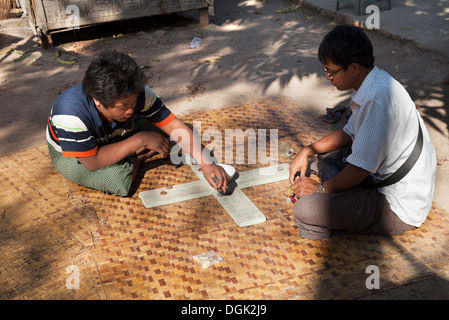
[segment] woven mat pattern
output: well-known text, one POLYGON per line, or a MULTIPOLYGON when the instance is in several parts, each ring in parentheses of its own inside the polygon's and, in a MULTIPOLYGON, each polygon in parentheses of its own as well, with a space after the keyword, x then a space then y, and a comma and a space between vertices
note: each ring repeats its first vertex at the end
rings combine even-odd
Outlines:
MULTIPOLYGON (((140 174, 141 181, 132 197, 122 198, 81 187, 65 181, 53 167, 45 145, 0 157, 0 295, 0 299, 253 299, 352 299, 372 293, 364 284, 367 278, 366 267, 376 265, 380 272, 380 291, 432 276, 448 277, 449 258, 447 253, 449 222, 448 214, 434 203, 428 219, 422 227, 400 236, 388 238, 373 236, 338 235, 326 240, 315 241, 300 239, 292 218, 292 204, 285 200, 288 180, 244 189, 245 193, 268 218, 264 223, 240 229, 212 196, 146 209, 138 197, 138 192, 198 180, 188 165, 175 166, 168 161, 156 158, 146 163, 140 174), (213 249, 224 261, 204 269, 197 265, 193 257, 213 249), (79 289, 67 289, 68 265, 79 268, 79 289)), ((286 152, 292 147, 295 151, 334 130, 339 124, 332 126, 321 121, 319 117, 295 102, 284 98, 260 100, 205 113, 196 113, 182 118, 187 124, 200 120, 202 132, 212 127, 224 134, 224 129, 278 129, 280 163, 290 162, 293 157, 286 152)), ((239 171, 257 168, 260 164, 247 164, 247 153, 241 163, 230 163, 239 171)))

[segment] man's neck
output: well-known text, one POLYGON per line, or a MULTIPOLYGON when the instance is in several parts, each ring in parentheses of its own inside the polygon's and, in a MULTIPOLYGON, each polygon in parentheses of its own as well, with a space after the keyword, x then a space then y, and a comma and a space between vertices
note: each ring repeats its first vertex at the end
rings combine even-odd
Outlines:
POLYGON ((374 68, 375 67, 368 68, 361 66, 360 68, 360 72, 356 81, 353 87, 354 90, 358 91, 358 90, 362 84, 366 77, 374 68))

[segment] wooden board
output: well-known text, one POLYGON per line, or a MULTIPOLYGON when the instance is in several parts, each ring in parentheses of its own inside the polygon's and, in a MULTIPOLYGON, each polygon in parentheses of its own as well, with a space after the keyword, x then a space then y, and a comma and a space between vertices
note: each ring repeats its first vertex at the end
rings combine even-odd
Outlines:
POLYGON ((215 5, 214 0, 56 0, 31 0, 23 3, 24 12, 29 22, 34 34, 40 38, 44 47, 52 46, 52 34, 108 22, 119 21, 130 19, 161 15, 191 10, 199 10, 200 27, 209 25, 209 15, 215 15, 215 5))
POLYGON ((115 0, 60 0, 56 1, 52 0, 34 0, 37 1, 42 1, 43 8, 45 12, 46 19, 49 30, 65 29, 67 21, 68 15, 75 13, 69 10, 72 5, 79 9, 79 18, 80 26, 84 26, 106 22, 123 20, 148 16, 160 15, 189 10, 208 8, 208 3, 204 0, 127 0, 123 1, 115 0))

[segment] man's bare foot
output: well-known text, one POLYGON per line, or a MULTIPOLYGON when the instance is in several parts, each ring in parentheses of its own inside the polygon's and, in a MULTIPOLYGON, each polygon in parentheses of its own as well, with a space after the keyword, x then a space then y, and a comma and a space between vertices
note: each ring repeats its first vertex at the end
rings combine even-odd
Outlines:
POLYGON ((138 157, 140 156, 134 156, 130 157, 130 158, 133 165, 132 177, 133 181, 137 176, 140 166, 143 160, 138 157))
POLYGON ((144 161, 152 157, 158 153, 159 152, 155 151, 149 150, 148 152, 144 153, 141 154, 137 156, 140 160, 144 161))

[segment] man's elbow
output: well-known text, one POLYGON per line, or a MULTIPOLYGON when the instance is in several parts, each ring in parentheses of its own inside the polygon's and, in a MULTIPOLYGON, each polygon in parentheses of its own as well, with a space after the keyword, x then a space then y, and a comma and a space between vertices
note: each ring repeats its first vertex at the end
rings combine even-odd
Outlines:
POLYGON ((77 158, 79 163, 85 167, 88 170, 92 172, 97 170, 101 168, 96 162, 92 161, 87 161, 86 158, 77 158))

